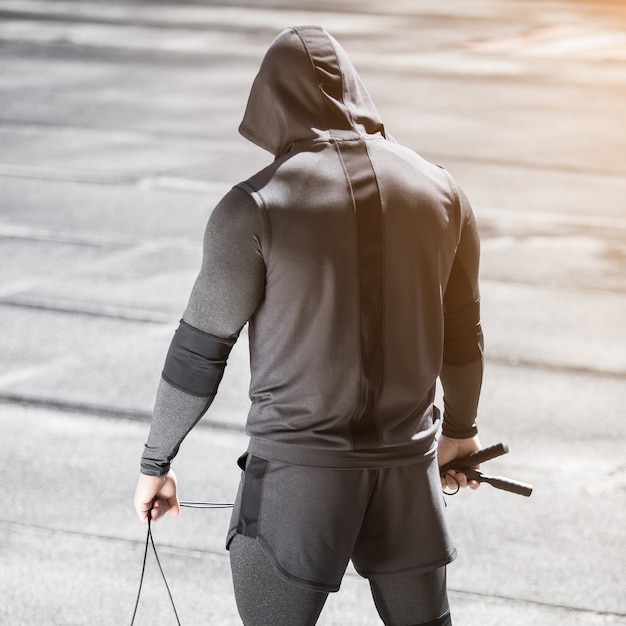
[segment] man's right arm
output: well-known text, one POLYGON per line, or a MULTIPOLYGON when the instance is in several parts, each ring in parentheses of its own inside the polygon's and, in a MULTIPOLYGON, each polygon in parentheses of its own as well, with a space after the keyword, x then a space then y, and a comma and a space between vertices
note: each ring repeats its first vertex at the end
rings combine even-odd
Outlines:
MULTIPOLYGON (((439 443, 439 464, 444 464, 480 448, 476 421, 483 374, 483 337, 480 318, 479 268, 480 246, 477 225, 469 202, 464 193, 460 191, 461 222, 462 226, 460 240, 444 296, 444 353, 442 369, 440 375, 444 398, 444 411, 442 433, 439 443)), ((467 486, 465 476, 458 476, 461 486, 467 486)))

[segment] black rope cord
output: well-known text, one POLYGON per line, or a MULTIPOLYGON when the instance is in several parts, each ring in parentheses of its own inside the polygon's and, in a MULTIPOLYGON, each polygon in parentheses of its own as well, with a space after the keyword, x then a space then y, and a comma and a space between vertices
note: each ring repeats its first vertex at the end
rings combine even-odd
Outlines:
POLYGON ((451 496, 455 495, 459 492, 461 488, 459 480, 457 479, 455 475, 453 475, 449 472, 446 472, 442 475, 444 475, 448 478, 453 480, 456 484, 456 488, 452 491, 446 491, 444 488, 443 493, 446 495, 451 496))
MULTIPOLYGON (((178 626, 182 626, 174 602, 173 597, 160 562, 154 541, 151 528, 151 513, 152 509, 149 510, 147 520, 148 526, 143 558, 141 574, 137 596, 131 621, 131 626, 134 624, 141 595, 146 568, 147 557, 150 545, 151 545, 162 578, 166 588, 178 626)), ((204 509, 217 509, 232 508, 234 504, 228 503, 209 502, 197 501, 179 501, 180 507, 204 509)))

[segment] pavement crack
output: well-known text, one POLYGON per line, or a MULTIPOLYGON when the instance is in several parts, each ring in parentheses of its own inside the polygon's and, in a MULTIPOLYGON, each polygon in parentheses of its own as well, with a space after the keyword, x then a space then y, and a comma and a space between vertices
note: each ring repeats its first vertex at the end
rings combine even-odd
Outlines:
POLYGON ((540 601, 531 599, 509 596, 501 594, 494 594, 462 590, 449 587, 448 589, 449 593, 476 599, 487 599, 519 605, 526 605, 544 608, 597 616, 625 617, 626 613, 602 610, 540 601))
POLYGON ((33 298, 28 298, 21 296, 14 297, 0 297, 0 306, 6 306, 60 313, 71 315, 79 315, 91 317, 113 319, 121 321, 155 324, 173 324, 177 319, 176 315, 171 315, 154 311, 130 309, 108 306, 97 303, 72 303, 68 304, 45 299, 33 298))
POLYGON ((486 355, 486 360, 495 363, 512 367, 518 367, 530 369, 572 374, 605 378, 610 378, 619 380, 626 379, 626 372, 618 370, 612 370, 582 365, 562 363, 552 363, 529 359, 516 356, 494 355, 486 355))
MULTIPOLYGON (((24 522, 19 522, 12 520, 0 520, 0 524, 9 527, 46 533, 51 535, 56 534, 113 542, 122 543, 138 547, 145 545, 145 532, 140 533, 142 536, 136 539, 77 530, 71 529, 57 528, 43 525, 24 522)), ((192 547, 186 547, 158 541, 158 550, 172 554, 177 554, 187 556, 192 556, 196 558, 209 555, 222 557, 226 558, 228 555, 226 551, 222 552, 208 548, 192 547)))
MULTIPOLYGON (((0 403, 21 405, 54 410, 66 413, 74 413, 134 421, 150 422, 152 418, 152 411, 133 408, 116 407, 92 403, 52 398, 40 397, 0 390, 0 403)), ((244 432, 243 424, 236 424, 214 420, 204 416, 196 427, 213 429, 232 432, 244 432)))

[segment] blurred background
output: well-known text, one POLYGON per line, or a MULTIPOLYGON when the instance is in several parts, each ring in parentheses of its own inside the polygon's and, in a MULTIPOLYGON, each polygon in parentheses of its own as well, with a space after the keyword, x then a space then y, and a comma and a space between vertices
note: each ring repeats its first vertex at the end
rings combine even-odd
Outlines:
MULTIPOLYGON (((0 0, 0 473, 5 504, 0 514, 0 624, 129 624, 139 583, 146 528, 134 518, 132 496, 162 363, 200 263, 203 228, 214 205, 229 188, 271 161, 271 157, 236 134, 250 85, 266 48, 285 26, 319 23, 341 41, 360 73, 393 137, 450 171, 473 203, 482 237, 482 305, 487 357, 480 423, 482 445, 506 441, 512 451, 483 469, 534 484, 530 499, 483 487, 446 499, 460 558, 448 569, 454 626, 585 626, 626 624, 625 572, 626 236, 626 2, 551 0, 331 0, 210 1, 0 0)), ((237 624, 224 539, 230 512, 185 510, 179 519, 163 519, 155 529, 155 539, 182 624, 237 624)), ((247 411, 247 349, 245 332, 232 354, 217 402, 184 444, 175 465, 182 499, 232 501, 240 475, 234 461, 246 446, 243 425, 247 411)), ((319 624, 379 625, 366 582, 350 570, 339 593, 330 597, 319 624)), ((150 557, 136 624, 176 622, 154 559, 150 557)))

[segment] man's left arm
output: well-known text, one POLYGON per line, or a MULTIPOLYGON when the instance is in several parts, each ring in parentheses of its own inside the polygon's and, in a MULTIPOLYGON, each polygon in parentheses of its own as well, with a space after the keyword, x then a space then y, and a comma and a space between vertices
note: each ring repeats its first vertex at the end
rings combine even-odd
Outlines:
POLYGON ((205 232, 202 267, 193 288, 188 305, 169 348, 158 389, 150 431, 141 460, 141 473, 137 486, 135 506, 141 520, 147 517, 146 507, 153 499, 155 506, 163 500, 160 510, 153 510, 153 519, 157 519, 169 508, 176 512, 176 480, 170 465, 184 439, 210 406, 217 392, 229 354, 242 327, 258 307, 264 292, 265 268, 260 248, 262 225, 257 206, 247 193, 235 187, 216 207, 210 218, 205 232))

